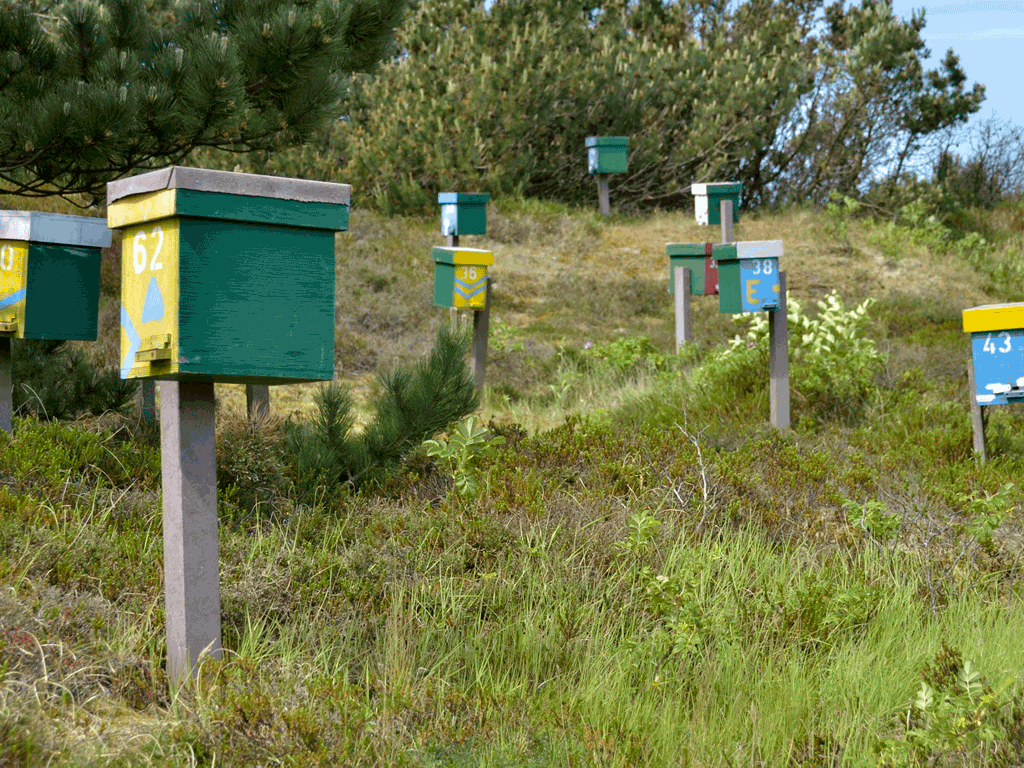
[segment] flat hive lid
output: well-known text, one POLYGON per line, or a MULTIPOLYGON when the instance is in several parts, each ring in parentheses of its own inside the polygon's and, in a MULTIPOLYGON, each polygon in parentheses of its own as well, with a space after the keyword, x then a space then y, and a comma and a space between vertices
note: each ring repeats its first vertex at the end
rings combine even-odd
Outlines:
POLYGON ((585 147, 596 147, 607 146, 611 147, 626 146, 628 142, 628 137, 624 136, 602 136, 598 137, 587 137, 585 140, 585 147))
POLYGON ((985 305, 964 310, 963 315, 963 328, 965 332, 969 333, 1008 330, 1024 328, 1024 303, 1007 303, 1003 304, 985 305))
POLYGON ((103 248, 110 247, 112 236, 105 219, 35 211, 1 211, 0 216, 0 240, 14 240, 82 247, 92 247, 103 248))
POLYGON ((711 243, 668 243, 666 246, 666 254, 670 256, 706 256, 711 255, 711 243))
POLYGON ((107 183, 107 204, 128 197, 168 189, 176 189, 310 202, 350 205, 351 185, 345 184, 176 166, 166 168, 107 183))
POLYGON ((460 265, 485 266, 493 263, 493 253, 485 250, 468 248, 460 248, 434 247, 431 252, 435 262, 460 265))
POLYGON ((691 184, 691 191, 693 195, 703 196, 714 195, 739 194, 742 188, 742 184, 737 181, 732 182, 706 183, 697 183, 691 184))
POLYGON ((713 256, 717 261, 765 258, 781 258, 783 254, 783 240, 771 240, 769 241, 740 241, 733 243, 713 245, 713 256))
POLYGON ((466 193, 447 192, 443 193, 438 193, 438 203, 443 205, 448 204, 480 204, 489 202, 490 195, 486 193, 466 193))

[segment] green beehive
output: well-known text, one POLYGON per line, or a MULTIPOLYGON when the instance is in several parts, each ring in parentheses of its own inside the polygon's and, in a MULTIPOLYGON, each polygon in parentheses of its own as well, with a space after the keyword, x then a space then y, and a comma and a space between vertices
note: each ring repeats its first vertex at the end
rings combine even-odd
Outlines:
POLYGON ((334 366, 335 232, 348 228, 350 185, 178 167, 173 167, 108 184, 108 224, 122 233, 121 377, 272 384, 333 379, 334 366))
POLYGON ((718 266, 712 255, 712 243, 668 243, 666 247, 666 253, 670 257, 669 270, 669 294, 675 294, 675 268, 680 267, 688 268, 691 272, 690 295, 713 295, 718 293, 719 285, 718 266))
POLYGON ((742 185, 738 182, 722 182, 720 183, 692 184, 690 189, 695 197, 695 215, 697 224, 706 225, 721 224, 720 208, 721 202, 728 200, 732 202, 734 224, 739 222, 739 198, 742 185))
POLYGON ((585 143, 588 153, 588 170, 589 174, 622 173, 627 172, 627 151, 628 137, 620 136, 608 136, 606 137, 586 137, 585 143))
POLYGON ((41 212, 5 211, 0 214, 0 335, 9 338, 64 340, 96 340, 100 275, 101 250, 111 244, 111 233, 102 219, 41 212))
POLYGON ((432 256, 435 262, 434 306, 462 309, 482 310, 486 308, 488 276, 487 267, 494 262, 492 252, 477 249, 456 247, 433 247, 432 256))
POLYGON ((489 195, 485 193, 462 193, 448 192, 438 194, 438 202, 442 207, 442 232, 443 236, 476 235, 482 235, 486 233, 486 204, 489 200, 489 195))
POLYGON ((713 245, 713 255, 718 264, 719 272, 719 306, 722 313, 735 313, 777 310, 780 306, 779 260, 783 252, 783 244, 781 240, 769 241, 750 241, 713 245))

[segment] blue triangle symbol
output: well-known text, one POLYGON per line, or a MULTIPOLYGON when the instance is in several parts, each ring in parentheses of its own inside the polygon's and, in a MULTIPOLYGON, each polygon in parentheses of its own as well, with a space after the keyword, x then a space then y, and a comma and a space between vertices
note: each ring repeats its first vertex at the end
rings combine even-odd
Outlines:
POLYGON ((148 287, 144 305, 141 315, 141 322, 144 323, 161 320, 164 316, 164 301, 155 277, 152 277, 148 287))

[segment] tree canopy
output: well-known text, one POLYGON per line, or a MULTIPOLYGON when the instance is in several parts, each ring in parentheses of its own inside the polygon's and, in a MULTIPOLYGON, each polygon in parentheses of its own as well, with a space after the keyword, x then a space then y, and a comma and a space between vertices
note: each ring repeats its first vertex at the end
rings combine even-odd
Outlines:
POLYGON ((0 175, 7 194, 103 196, 105 182, 141 169, 179 162, 198 146, 242 152, 272 150, 304 141, 337 116, 352 73, 368 72, 391 53, 395 29, 404 14, 405 0, 193 0, 173 3, 168 0, 59 0, 50 6, 31 0, 0 1, 0 175))
POLYGON ((593 135, 629 135, 630 170, 610 179, 615 197, 641 207, 689 205, 691 181, 738 179, 744 184, 745 205, 789 201, 823 202, 833 190, 849 195, 882 178, 900 175, 929 138, 970 118, 984 99, 984 86, 970 86, 956 55, 950 50, 937 69, 925 71, 924 12, 900 20, 883 0, 825 4, 825 0, 499 0, 419 0, 398 32, 398 54, 372 77, 358 79, 344 110, 349 119, 336 144, 349 179, 363 181, 399 210, 424 199, 423 190, 478 189, 495 193, 514 191, 571 202, 592 201, 593 185, 587 181, 584 138, 593 135))

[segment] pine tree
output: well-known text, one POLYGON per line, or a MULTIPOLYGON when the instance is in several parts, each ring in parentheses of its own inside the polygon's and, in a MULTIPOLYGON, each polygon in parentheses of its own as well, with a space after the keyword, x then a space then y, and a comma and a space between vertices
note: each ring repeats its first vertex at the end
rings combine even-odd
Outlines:
POLYGON ((406 0, 183 0, 59 0, 49 9, 36 0, 0 0, 0 175, 9 193, 32 196, 81 194, 101 198, 107 181, 142 169, 177 163, 198 146, 245 152, 274 149, 299 143, 339 116, 339 105, 352 73, 370 71, 391 49, 395 27, 400 23, 406 0))

